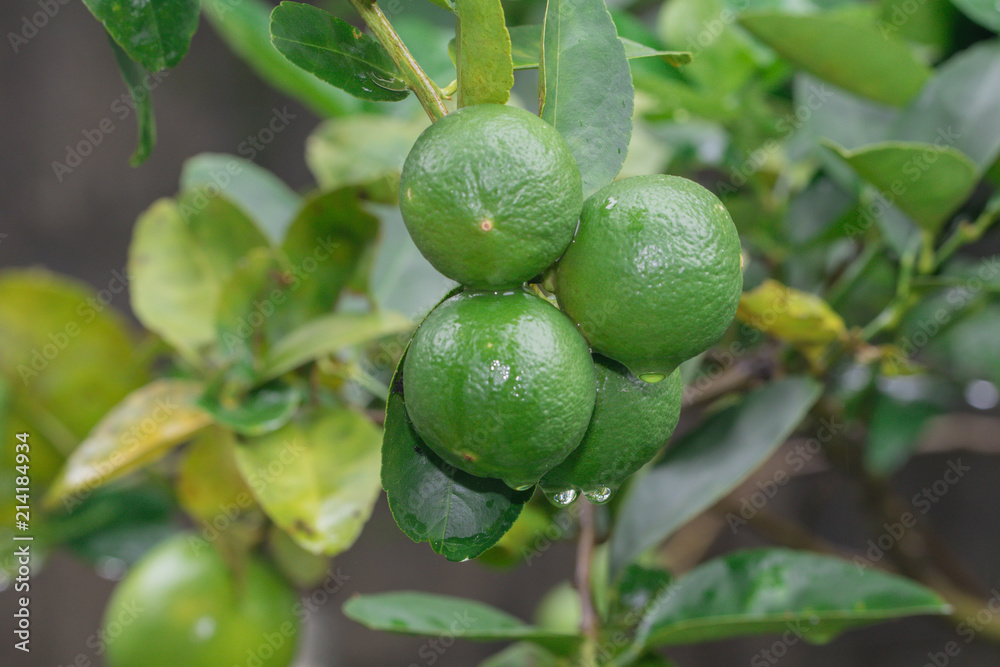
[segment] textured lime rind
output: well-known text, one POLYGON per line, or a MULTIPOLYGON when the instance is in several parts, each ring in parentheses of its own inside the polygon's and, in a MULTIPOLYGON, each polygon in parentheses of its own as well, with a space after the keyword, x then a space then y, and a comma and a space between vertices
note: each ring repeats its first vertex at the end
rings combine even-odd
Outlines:
POLYGON ((116 588, 105 610, 103 626, 106 632, 115 631, 115 640, 108 642, 106 660, 109 667, 161 666, 214 667, 244 663, 252 652, 261 667, 287 667, 295 656, 300 622, 295 613, 296 597, 294 592, 264 560, 255 556, 247 558, 240 573, 232 570, 213 546, 189 533, 182 533, 166 540, 143 557, 116 588))
POLYGON ((595 351, 626 365, 637 376, 669 375, 684 361, 703 352, 721 337, 734 317, 742 289, 740 241, 731 217, 717 197, 695 182, 675 176, 654 175, 622 179, 598 191, 584 203, 577 235, 557 265, 555 286, 560 306, 576 323, 595 351))
POLYGON ((558 259, 572 239, 582 204, 582 184, 579 170, 567 144, 552 126, 523 109, 493 104, 469 106, 448 115, 427 128, 416 141, 405 162, 400 181, 400 207, 405 224, 418 249, 440 273, 467 286, 479 289, 502 289, 515 287, 538 275, 558 259))
POLYGON ((420 438, 448 463, 473 475, 498 478, 513 488, 530 486, 577 447, 590 421, 596 395, 595 370, 586 342, 564 314, 540 298, 519 289, 510 293, 463 292, 441 303, 424 321, 411 341, 403 367, 404 398, 408 414, 420 438))
POLYGON ((647 463, 666 444, 678 422, 682 400, 682 383, 679 371, 675 371, 666 380, 653 384, 642 381, 617 362, 598 356, 594 356, 597 378, 597 398, 590 424, 579 446, 561 463, 541 478, 540 487, 548 494, 556 494, 570 489, 587 494, 600 494, 604 487, 614 492, 625 479, 647 463))

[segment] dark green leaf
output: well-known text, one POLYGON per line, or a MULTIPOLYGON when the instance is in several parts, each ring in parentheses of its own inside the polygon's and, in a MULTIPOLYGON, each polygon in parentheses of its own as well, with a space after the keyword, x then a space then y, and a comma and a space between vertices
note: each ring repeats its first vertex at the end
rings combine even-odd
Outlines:
POLYGON ((408 96, 405 82, 399 77, 397 68, 384 48, 377 42, 346 22, 316 7, 299 3, 284 1, 271 13, 271 26, 272 44, 290 61, 323 80, 359 98, 375 101, 397 101, 408 96))
POLYGON ((883 394, 878 397, 873 411, 868 432, 868 442, 864 452, 864 462, 867 469, 877 475, 886 476, 895 472, 907 459, 916 446, 918 438, 929 420, 941 412, 940 407, 924 401, 903 402, 883 394))
POLYGON ((669 572, 661 569, 649 568, 633 563, 628 566, 619 578, 614 588, 614 596, 615 610, 620 614, 634 614, 647 609, 670 584, 673 578, 669 572))
POLYGON ((842 157, 859 175, 878 189, 887 200, 909 215, 922 229, 935 234, 960 205, 968 198, 978 179, 976 167, 967 157, 954 148, 925 144, 897 142, 884 142, 849 151, 835 145, 827 144, 842 157))
POLYGON ((201 188, 208 194, 222 193, 227 199, 239 206, 246 215, 253 219, 273 244, 281 244, 288 228, 302 204, 302 198, 272 173, 250 161, 232 155, 216 153, 202 153, 185 161, 181 172, 180 185, 182 190, 201 188))
POLYGON ((902 106, 914 99, 931 74, 931 70, 919 61, 905 42, 890 35, 882 35, 872 19, 853 8, 849 11, 796 15, 772 11, 748 13, 739 18, 741 25, 794 64, 849 91, 889 105, 902 106))
POLYGON ((569 662, 560 659, 542 647, 528 642, 520 642, 510 646, 479 663, 478 667, 523 667, 527 665, 534 667, 569 667, 569 662))
POLYGON ((506 27, 503 9, 500 0, 456 0, 456 11, 458 18, 456 25, 456 54, 459 107, 485 103, 505 104, 509 98, 509 92, 514 82, 511 55, 511 41, 506 27))
POLYGON ((296 412, 304 397, 299 387, 276 384, 271 384, 255 390, 245 396, 237 398, 222 397, 216 393, 204 394, 196 404, 212 416, 214 422, 242 435, 249 436, 263 435, 283 427, 296 412))
POLYGON ((154 72, 177 65, 186 53, 198 24, 200 5, 199 0, 149 0, 145 2, 133 2, 126 0, 83 0, 94 16, 101 22, 118 45, 127 53, 129 58, 140 64, 147 70, 154 72))
POLYGON ((967 16, 983 26, 991 29, 996 32, 1000 30, 1000 7, 995 0, 951 0, 967 16))
POLYGON ((151 90, 154 85, 147 72, 142 66, 130 59, 123 49, 113 40, 109 40, 120 72, 128 88, 129 92, 136 115, 138 134, 137 146, 129 161, 132 166, 137 166, 146 160, 151 153, 156 142, 156 129, 151 98, 151 90))
POLYGON ((845 630, 899 617, 948 613, 949 606, 935 593, 907 579, 872 569, 866 569, 834 557, 780 549, 759 549, 733 553, 700 566, 671 586, 657 601, 638 629, 635 642, 639 646, 686 644, 746 635, 791 633, 810 642, 826 643, 845 630))
POLYGON ((576 645, 580 640, 577 636, 549 631, 528 625, 503 611, 477 601, 418 592, 394 592, 355 596, 343 605, 343 611, 346 616, 370 629, 405 634, 424 636, 454 635, 470 641, 492 641, 521 640, 532 641, 546 647, 563 648, 576 645))
POLYGON ((623 501, 611 539, 611 573, 616 575, 645 550, 657 544, 714 503, 745 479, 781 445, 804 417, 821 394, 821 385, 808 377, 790 377, 771 384, 748 395, 744 401, 713 416, 671 448, 655 468, 631 486, 623 501))
POLYGON ((634 91, 624 46, 618 38, 614 23, 603 0, 548 0, 543 28, 543 47, 539 79, 540 116, 557 129, 566 140, 581 170, 585 197, 612 181, 620 170, 625 159, 631 134, 634 91))
POLYGON ((265 81, 278 90, 300 101, 321 117, 337 116, 359 107, 360 101, 326 82, 301 69, 280 54, 271 43, 270 26, 270 14, 273 7, 260 0, 203 0, 204 10, 210 22, 225 42, 265 81))
POLYGON ((366 417, 345 409, 329 409, 313 417, 292 422, 281 429, 238 445, 236 451, 237 466, 262 508, 273 521, 307 551, 316 554, 337 555, 354 543, 371 513, 379 492, 379 431, 366 417))

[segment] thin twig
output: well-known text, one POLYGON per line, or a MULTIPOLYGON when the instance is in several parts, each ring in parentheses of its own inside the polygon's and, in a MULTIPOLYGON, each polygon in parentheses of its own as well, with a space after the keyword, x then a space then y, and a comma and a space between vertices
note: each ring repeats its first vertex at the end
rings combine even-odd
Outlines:
POLYGON ((582 498, 579 521, 580 525, 575 571, 575 583, 579 595, 581 610, 581 631, 586 641, 581 651, 581 664, 587 667, 595 665, 597 647, 599 639, 599 620, 595 610, 591 593, 591 570, 596 539, 595 526, 595 507, 589 502, 582 498))
POLYGON ((409 88, 413 91, 431 120, 435 121, 447 115, 448 111, 444 104, 441 90, 421 68, 374 0, 350 0, 353 5, 374 35, 386 50, 402 74, 409 88))

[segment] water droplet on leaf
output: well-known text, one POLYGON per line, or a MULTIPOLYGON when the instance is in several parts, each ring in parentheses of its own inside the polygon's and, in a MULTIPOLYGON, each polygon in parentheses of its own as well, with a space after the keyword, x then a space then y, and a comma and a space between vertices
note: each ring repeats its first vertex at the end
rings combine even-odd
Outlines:
POLYGON ((585 495, 590 502, 596 504, 603 504, 609 501, 613 495, 613 491, 610 487, 604 486, 592 491, 585 492, 585 495))
POLYGON ((574 502, 578 496, 578 491, 575 489, 567 489, 562 491, 552 493, 546 492, 546 496, 552 504, 562 507, 568 506, 574 502))

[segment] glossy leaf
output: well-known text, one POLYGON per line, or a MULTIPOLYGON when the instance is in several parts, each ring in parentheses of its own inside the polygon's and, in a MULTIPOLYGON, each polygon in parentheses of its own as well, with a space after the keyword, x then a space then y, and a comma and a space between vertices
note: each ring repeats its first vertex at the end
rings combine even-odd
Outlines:
POLYGON ((127 53, 129 58, 140 64, 147 70, 154 72, 177 65, 187 52, 198 23, 200 4, 198 0, 149 0, 145 2, 132 2, 125 0, 83 0, 85 4, 94 16, 100 21, 117 44, 127 53))
POLYGON ((131 278, 131 297, 134 313, 146 327, 157 333, 189 358, 197 358, 199 349, 215 340, 216 309, 223 286, 239 260, 252 248, 269 245, 267 240, 249 219, 235 206, 220 196, 211 197, 201 189, 183 193, 179 201, 163 199, 155 203, 138 218, 129 252, 128 272, 131 278))
POLYGON ((360 105, 360 101, 326 82, 319 79, 295 65, 279 53, 271 43, 270 26, 270 14, 273 7, 260 0, 243 0, 236 2, 229 0, 203 0, 203 6, 207 17, 223 40, 237 54, 266 82, 278 90, 298 100, 321 117, 337 116, 354 109, 360 105))
POLYGON ((470 641, 494 641, 523 640, 532 641, 543 646, 563 648, 576 645, 579 640, 577 636, 550 631, 528 625, 507 613, 478 601, 418 592, 393 592, 354 596, 343 605, 343 612, 347 617, 373 630, 424 636, 438 636, 446 633, 470 641))
POLYGON ((368 419, 348 409, 328 409, 310 418, 293 422, 278 431, 238 444, 236 451, 237 466, 265 513, 301 546, 311 553, 333 555, 343 552, 353 544, 370 515, 379 493, 379 431, 368 419))
POLYGON ((411 121, 376 114, 359 114, 325 122, 312 133, 306 143, 306 162, 319 185, 324 189, 336 189, 351 186, 365 186, 369 192, 374 191, 380 201, 393 204, 397 201, 400 172, 406 157, 419 135, 429 125, 425 115, 411 121))
POLYGON ((920 227, 929 232, 936 233, 955 211, 969 196, 978 181, 977 168, 967 157, 954 148, 925 144, 894 142, 885 142, 849 151, 834 145, 830 145, 860 176, 873 185, 892 203, 912 218, 920 227))
POLYGON ((128 88, 135 112, 138 132, 137 146, 130 159, 131 166, 137 166, 144 162, 150 155, 156 142, 156 129, 151 96, 152 85, 148 73, 141 65, 130 59, 123 49, 114 40, 109 40, 120 72, 128 88))
POLYGON ((504 13, 500 0, 456 0, 456 11, 458 18, 456 25, 456 54, 459 107, 486 103, 505 104, 509 98, 509 92, 514 83, 510 36, 506 27, 504 13))
POLYGON ((202 153, 185 161, 181 172, 180 185, 182 190, 202 188, 209 194, 221 192, 224 197, 237 206, 255 222, 272 243, 281 244, 288 228, 302 204, 302 198, 271 172, 248 160, 232 155, 217 153, 202 153))
POLYGON ((742 402, 712 416, 670 449, 656 466, 632 485, 623 500, 611 538, 611 572, 615 576, 645 550, 656 545, 740 484, 782 444, 802 420, 821 394, 821 386, 810 378, 793 376, 773 383, 748 395, 742 402))
POLYGON ((413 325, 409 319, 390 311, 380 311, 372 313, 334 313, 309 322, 274 344, 267 357, 261 379, 271 379, 321 357, 335 353, 349 346, 362 344, 389 335, 410 330, 413 325))
POLYGON ((994 112, 1000 107, 1000 41, 992 40, 979 43, 955 55, 937 68, 934 75, 919 95, 900 115, 893 129, 892 138, 904 141, 922 142, 951 147, 962 152, 974 162, 981 174, 992 166, 1000 153, 1000 114, 994 112))
POLYGON ((398 101, 407 97, 408 91, 392 59, 380 44, 346 22, 316 7, 285 0, 271 14, 271 34, 274 47, 293 63, 321 79, 359 98, 374 101, 398 101))
POLYGON ((739 20, 741 25, 792 63, 849 91, 889 105, 902 106, 914 99, 930 76, 931 70, 917 59, 908 45, 900 39, 880 33, 874 22, 852 9, 851 13, 832 12, 798 15, 772 11, 745 13, 739 20))
POLYGON ((272 432, 287 424, 297 410, 304 398, 302 391, 298 387, 276 384, 270 384, 252 391, 248 395, 237 398, 222 397, 212 394, 204 395, 198 400, 198 405, 212 416, 214 422, 242 435, 249 436, 257 436, 272 432))
POLYGON ((732 553, 704 564, 677 581, 658 600, 637 631, 636 645, 656 646, 695 643, 746 635, 791 633, 809 642, 826 643, 846 630, 906 616, 946 614, 950 608, 936 593, 908 579, 873 569, 865 569, 840 558, 782 549, 758 549, 732 553))
POLYGON ((890 475, 903 465, 917 446, 919 437, 927 425, 929 420, 940 413, 941 409, 934 404, 921 400, 904 402, 884 394, 877 397, 868 430, 868 439, 863 458, 866 468, 875 475, 886 476, 890 475))
POLYGON ((186 440, 211 423, 211 417, 195 404, 204 389, 198 381, 162 379, 153 382, 131 393, 102 419, 68 459, 59 477, 53 482, 45 501, 49 507, 62 500, 68 507, 74 502, 73 495, 90 490, 150 463, 165 455, 172 447, 186 440))
POLYGON ((955 5, 967 16, 981 25, 996 32, 1000 32, 1000 7, 995 0, 951 0, 955 5))
POLYGON ((378 219, 361 207, 357 194, 353 189, 347 188, 317 194, 307 199, 290 226, 282 247, 292 267, 288 280, 289 301, 283 310, 290 311, 288 318, 295 323, 304 322, 331 312, 342 290, 355 272, 362 254, 375 239, 378 232, 378 219))
POLYGON ((631 134, 634 91, 624 46, 618 38, 614 23, 603 0, 549 0, 546 8, 542 40, 543 44, 539 82, 540 116, 557 129, 566 140, 580 168, 585 196, 611 182, 620 170, 625 159, 631 134))
POLYGON ((429 542, 434 551, 453 561, 475 558, 494 545, 512 526, 531 495, 531 491, 514 492, 501 481, 469 475, 445 463, 420 440, 407 417, 401 389, 401 379, 397 379, 388 400, 382 455, 382 483, 387 493, 390 508, 398 526, 411 539, 417 542, 429 542))

